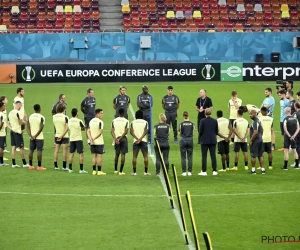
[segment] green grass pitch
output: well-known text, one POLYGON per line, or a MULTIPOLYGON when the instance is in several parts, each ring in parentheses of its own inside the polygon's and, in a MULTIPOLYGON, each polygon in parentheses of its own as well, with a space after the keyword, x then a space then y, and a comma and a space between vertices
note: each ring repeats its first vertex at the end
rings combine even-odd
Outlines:
MULTIPOLYGON (((120 84, 70 84, 65 84, 22 84, 0 85, 0 95, 5 95, 9 98, 8 113, 12 108, 12 101, 16 94, 17 87, 23 87, 25 91, 25 108, 28 115, 33 112, 33 105, 37 103, 41 104, 42 112, 46 119, 45 132, 45 149, 43 153, 43 166, 48 169, 42 172, 6 167, 0 167, 0 249, 10 250, 23 249, 151 249, 187 249, 183 236, 160 181, 155 175, 154 165, 150 157, 149 171, 153 176, 143 176, 143 160, 139 156, 136 177, 131 176, 132 151, 128 153, 124 170, 125 176, 113 175, 113 163, 114 153, 110 131, 110 124, 114 115, 112 100, 118 93, 120 84), (87 144, 85 148, 85 169, 89 171, 89 175, 80 175, 77 154, 73 164, 74 174, 53 170, 53 126, 51 114, 52 105, 56 102, 61 92, 67 96, 68 116, 73 106, 78 108, 89 87, 94 88, 98 108, 104 109, 104 130, 105 150, 103 170, 108 176, 92 176, 91 156, 87 144)), ((191 192, 194 213, 199 235, 201 249, 205 249, 202 233, 209 232, 214 248, 218 250, 299 249, 300 243, 268 244, 261 242, 262 236, 300 236, 299 207, 300 193, 299 184, 300 172, 290 168, 289 172, 279 170, 283 163, 283 153, 274 151, 273 170, 267 170, 267 174, 253 176, 243 169, 243 160, 240 156, 239 171, 222 173, 212 177, 210 161, 208 159, 208 177, 201 177, 197 175, 201 168, 200 148, 194 137, 193 176, 189 177, 178 176, 182 195, 188 190, 191 192)), ((264 98, 264 89, 271 86, 275 92, 275 82, 251 83, 225 83, 203 82, 197 83, 184 82, 172 84, 181 101, 178 120, 183 120, 181 115, 184 110, 190 111, 190 119, 196 123, 197 114, 195 110, 195 103, 201 88, 206 88, 208 96, 213 99, 213 116, 220 108, 228 118, 227 104, 232 90, 237 90, 244 104, 253 104, 260 106, 264 98)), ((148 83, 150 92, 154 99, 153 117, 154 123, 158 122, 158 115, 162 112, 161 99, 167 92, 167 87, 171 83, 148 83)), ((176 165, 177 174, 181 174, 179 145, 174 145, 172 132, 170 138, 171 145, 170 162, 176 165)), ((132 108, 137 111, 136 98, 144 84, 124 83, 127 88, 127 93, 131 98, 132 108)), ((280 147, 282 142, 279 130, 279 98, 274 95, 276 101, 275 116, 276 146, 280 147)), ((183 202, 190 239, 194 239, 184 196, 183 202)), ((25 132, 25 143, 28 147, 29 138, 25 132)), ((175 193, 173 177, 170 173, 170 179, 175 193)), ((17 163, 21 164, 21 157, 17 154, 17 163)), ((10 154, 6 154, 8 161, 11 165, 10 154)), ((294 163, 291 153, 289 164, 294 163)), ((219 155, 217 168, 221 167, 219 155)), ((59 165, 61 168, 62 162, 60 153, 59 165)), ((34 158, 35 167, 37 162, 35 153, 34 158)), ((233 151, 230 155, 233 164, 233 151)), ((130 144, 133 139, 129 136, 130 144)), ((132 117, 129 111, 130 121, 132 117)))

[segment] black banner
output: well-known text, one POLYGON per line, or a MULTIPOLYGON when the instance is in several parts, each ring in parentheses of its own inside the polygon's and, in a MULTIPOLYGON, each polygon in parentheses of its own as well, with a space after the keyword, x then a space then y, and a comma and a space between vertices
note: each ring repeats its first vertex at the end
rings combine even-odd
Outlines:
POLYGON ((173 81, 220 81, 220 63, 187 63, 153 64, 86 64, 49 64, 37 65, 33 64, 23 65, 17 65, 17 83, 36 83, 59 82, 150 82, 173 81))
POLYGON ((300 64, 296 63, 244 63, 243 66, 243 80, 246 81, 266 81, 287 80, 299 80, 300 76, 300 64))

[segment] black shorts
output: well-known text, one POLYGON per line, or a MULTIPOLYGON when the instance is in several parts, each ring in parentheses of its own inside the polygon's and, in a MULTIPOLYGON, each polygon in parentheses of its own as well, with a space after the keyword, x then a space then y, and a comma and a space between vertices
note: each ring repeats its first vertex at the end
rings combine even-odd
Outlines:
POLYGON ((126 137, 123 137, 118 145, 116 144, 114 145, 115 151, 115 152, 118 156, 120 154, 124 154, 128 153, 128 141, 126 137))
POLYGON ((6 146, 6 136, 0 136, 0 148, 4 149, 6 146))
POLYGON ((262 157, 263 153, 263 144, 262 140, 257 141, 256 139, 252 144, 250 148, 250 154, 252 158, 261 157, 262 157))
POLYGON ((24 143, 23 136, 22 134, 16 133, 12 131, 11 130, 10 136, 11 134, 11 146, 16 146, 14 147, 20 148, 24 147, 24 143))
POLYGON ((289 149, 291 147, 292 149, 297 148, 297 142, 295 139, 294 141, 290 140, 290 138, 288 136, 284 135, 284 147, 285 149, 289 149))
POLYGON ((221 140, 223 141, 218 142, 218 154, 229 154, 229 140, 227 143, 225 140, 221 140))
POLYGON ((139 144, 133 143, 133 152, 138 152, 140 150, 143 152, 147 152, 148 150, 148 143, 143 141, 142 140, 139 144))
POLYGON ((241 148, 242 152, 248 152, 248 147, 247 142, 234 142, 234 152, 239 152, 241 148))
POLYGON ((269 155, 272 151, 272 142, 266 142, 268 143, 263 143, 263 152, 267 152, 269 155))
POLYGON ((33 151, 36 149, 38 150, 36 151, 42 151, 44 148, 44 140, 40 140, 36 139, 37 140, 30 140, 30 150, 33 151))
POLYGON ((233 128, 233 124, 236 119, 229 119, 229 123, 233 128))
POLYGON ((94 118, 92 117, 85 117, 84 120, 86 129, 87 128, 89 128, 89 125, 90 121, 94 118))
POLYGON ((79 154, 82 154, 84 151, 83 141, 81 140, 77 141, 70 141, 70 153, 74 153, 77 149, 77 153, 79 154))
POLYGON ((104 146, 105 145, 92 145, 90 146, 91 150, 91 153, 94 154, 103 154, 105 153, 104 146))
POLYGON ((69 142, 69 138, 63 138, 59 141, 57 141, 58 137, 55 137, 55 144, 60 144, 58 145, 64 144, 68 144, 69 142))
POLYGON ((22 131, 25 130, 25 125, 23 125, 25 124, 21 125, 21 129, 22 131))

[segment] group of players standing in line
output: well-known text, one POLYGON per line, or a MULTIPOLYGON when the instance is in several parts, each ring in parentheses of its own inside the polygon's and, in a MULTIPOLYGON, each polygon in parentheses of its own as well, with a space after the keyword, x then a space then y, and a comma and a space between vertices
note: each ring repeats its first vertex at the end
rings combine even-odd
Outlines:
MULTIPOLYGON (((242 150, 244 156, 245 170, 248 170, 248 145, 247 138, 250 133, 249 142, 252 168, 250 173, 255 174, 255 168, 256 158, 259 158, 261 172, 265 175, 264 161, 262 156, 264 151, 268 153, 269 169, 272 169, 272 151, 275 147, 275 137, 273 127, 273 112, 275 104, 271 87, 265 90, 266 97, 260 108, 250 104, 242 107, 242 100, 237 97, 237 92, 232 90, 232 97, 228 103, 230 114, 230 119, 224 118, 221 110, 217 111, 217 119, 212 119, 211 114, 213 106, 212 101, 206 94, 204 89, 200 89, 200 96, 195 103, 198 114, 197 126, 198 130, 198 142, 201 146, 202 156, 202 170, 198 175, 207 176, 206 163, 207 154, 209 150, 212 161, 213 175, 217 175, 216 154, 216 145, 221 156, 222 168, 218 171, 223 172, 230 170, 238 170, 239 151, 242 150), (234 167, 229 168, 229 143, 234 143, 234 167), (251 125, 243 117, 244 112, 249 112, 253 121, 251 125)), ((84 149, 81 131, 86 130, 86 134, 92 155, 93 175, 107 175, 102 170, 102 156, 105 151, 104 147, 103 132, 104 124, 102 120, 104 114, 102 109, 96 109, 96 100, 93 89, 89 88, 86 96, 81 103, 81 110, 84 114, 84 124, 78 117, 78 111, 75 107, 71 110, 72 118, 66 117, 66 98, 64 94, 59 95, 59 101, 54 104, 52 112, 55 131, 54 169, 59 171, 58 162, 58 155, 61 144, 63 149, 63 171, 73 172, 72 165, 75 151, 79 154, 80 173, 87 173, 83 167, 83 155, 84 149), (70 147, 69 166, 67 169, 67 155, 68 146, 70 147)), ((142 86, 142 93, 137 96, 137 104, 139 109, 135 114, 135 120, 129 123, 127 110, 130 104, 130 99, 126 94, 126 87, 120 86, 120 94, 113 99, 113 106, 116 111, 115 117, 111 125, 111 132, 115 149, 114 174, 124 175, 125 154, 128 153, 128 147, 127 134, 129 130, 134 139, 132 164, 133 170, 132 175, 136 175, 137 156, 141 149, 144 160, 144 175, 151 175, 148 171, 148 144, 151 139, 150 116, 150 110, 153 103, 153 98, 148 92, 148 86, 142 86), (118 172, 118 163, 120 154, 121 158, 120 170, 118 172)), ((21 167, 16 164, 15 158, 16 150, 20 150, 23 166, 33 170, 33 152, 37 150, 38 165, 37 170, 46 170, 42 165, 42 152, 44 144, 43 130, 46 119, 40 114, 41 108, 39 104, 34 105, 34 113, 27 118, 24 106, 24 89, 18 87, 17 94, 14 100, 14 109, 7 116, 6 111, 7 97, 0 96, 0 166, 7 166, 3 159, 6 145, 6 127, 9 127, 12 147, 12 168, 21 167), (30 140, 29 164, 25 161, 23 132, 27 123, 27 130, 30 140)), ((170 125, 172 125, 174 136, 174 143, 178 144, 178 134, 180 137, 180 145, 182 172, 183 177, 192 175, 193 158, 193 140, 195 129, 195 124, 189 120, 189 115, 187 111, 182 112, 184 120, 177 126, 177 113, 180 103, 179 98, 173 92, 173 86, 168 86, 167 90, 168 94, 162 98, 162 107, 166 114, 159 114, 159 123, 154 126, 154 135, 160 147, 166 167, 169 168, 169 137, 170 125)), ((300 134, 298 139, 300 112, 300 104, 293 99, 292 85, 287 83, 287 91, 279 90, 281 112, 280 125, 284 141, 284 165, 282 169, 287 170, 289 146, 293 150, 295 158, 294 168, 299 168, 298 156, 300 147, 300 134)), ((157 147, 155 145, 156 161, 156 174, 159 175, 161 164, 157 147)), ((299 91, 296 96, 300 96, 299 91)))

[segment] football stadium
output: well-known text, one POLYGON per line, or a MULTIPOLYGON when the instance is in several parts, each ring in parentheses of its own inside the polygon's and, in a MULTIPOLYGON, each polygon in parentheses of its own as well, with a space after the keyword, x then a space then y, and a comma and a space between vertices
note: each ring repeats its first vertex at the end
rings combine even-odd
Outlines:
POLYGON ((117 0, 2 0, 0 6, 0 221, 0 249, 170 249, 271 250, 300 249, 300 226, 298 221, 300 192, 299 185, 300 123, 299 50, 300 46, 299 13, 300 9, 296 0, 117 0))

